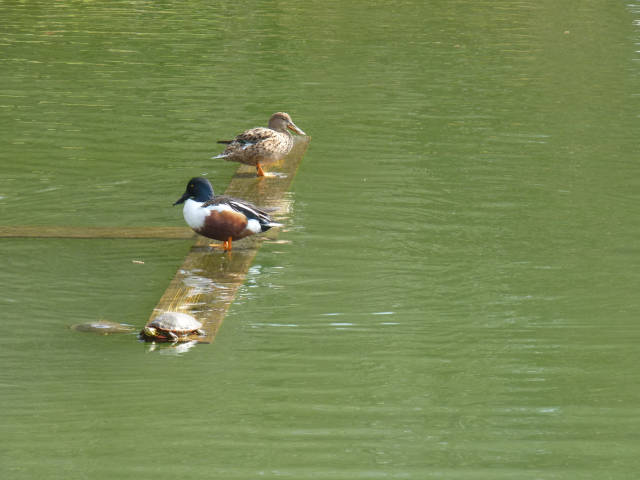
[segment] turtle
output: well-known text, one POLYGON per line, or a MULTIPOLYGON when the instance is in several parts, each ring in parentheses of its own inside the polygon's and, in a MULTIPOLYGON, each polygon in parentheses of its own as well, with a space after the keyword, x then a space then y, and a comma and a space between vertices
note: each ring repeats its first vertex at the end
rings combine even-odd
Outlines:
POLYGON ((152 340, 167 341, 174 343, 181 341, 188 341, 191 334, 196 334, 204 337, 205 333, 201 328, 203 324, 198 321, 192 316, 184 313, 176 312, 164 312, 153 319, 140 333, 143 338, 152 340))

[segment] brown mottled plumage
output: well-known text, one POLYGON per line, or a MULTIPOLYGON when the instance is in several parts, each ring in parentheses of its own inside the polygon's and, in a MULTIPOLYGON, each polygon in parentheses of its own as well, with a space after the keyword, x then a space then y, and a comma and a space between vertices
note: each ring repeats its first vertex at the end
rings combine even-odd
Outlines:
POLYGON ((270 117, 267 128, 259 127, 245 131, 230 141, 219 141, 219 143, 228 144, 223 153, 211 158, 222 158, 228 161, 234 161, 249 165, 254 165, 257 169, 258 176, 265 176, 260 164, 274 162, 281 159, 291 151, 294 143, 293 137, 288 129, 302 135, 307 135, 295 125, 288 114, 283 112, 277 112, 270 117))

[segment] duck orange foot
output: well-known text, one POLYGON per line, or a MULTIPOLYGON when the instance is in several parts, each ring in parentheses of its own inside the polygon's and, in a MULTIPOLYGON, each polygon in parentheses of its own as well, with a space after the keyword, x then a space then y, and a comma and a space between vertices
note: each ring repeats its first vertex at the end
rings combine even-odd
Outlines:
POLYGON ((209 247, 214 248, 220 248, 224 250, 226 252, 231 251, 232 247, 232 237, 230 237, 225 241, 221 244, 209 244, 209 247))

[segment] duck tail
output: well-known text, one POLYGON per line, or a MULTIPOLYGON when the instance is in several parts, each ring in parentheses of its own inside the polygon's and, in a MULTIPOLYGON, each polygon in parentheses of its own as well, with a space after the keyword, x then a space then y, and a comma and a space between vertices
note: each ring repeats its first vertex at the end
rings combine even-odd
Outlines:
POLYGON ((262 230, 262 232, 264 232, 274 227, 281 227, 284 225, 283 224, 275 222, 269 221, 270 222, 261 223, 263 222, 260 223, 262 230))
POLYGON ((217 143, 220 144, 228 144, 232 143, 232 140, 218 140, 217 143))

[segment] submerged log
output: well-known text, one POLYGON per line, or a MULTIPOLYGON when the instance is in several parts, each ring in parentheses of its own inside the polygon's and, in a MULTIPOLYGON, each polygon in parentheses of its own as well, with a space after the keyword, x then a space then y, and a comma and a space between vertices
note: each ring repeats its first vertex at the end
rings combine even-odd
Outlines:
POLYGON ((100 227, 46 226, 0 226, 0 238, 66 238, 89 239, 97 238, 114 239, 182 239, 191 238, 195 235, 193 231, 187 227, 100 227))
MULTIPOLYGON (((257 235, 235 242, 232 251, 227 253, 209 246, 214 241, 199 235, 189 253, 151 314, 147 325, 158 315, 167 311, 183 312, 192 315, 203 324, 204 336, 194 335, 183 340, 195 340, 201 343, 211 343, 222 323, 225 315, 240 287, 244 282, 250 266, 260 246, 266 238, 274 238, 277 232, 275 228, 265 234, 257 235)), ((288 206, 285 196, 309 143, 310 137, 296 137, 296 144, 288 156, 279 162, 270 166, 269 171, 272 175, 262 178, 256 177, 256 167, 241 165, 232 179, 224 194, 251 201, 257 205, 274 209, 273 214, 277 222, 279 216, 287 212, 288 206)))

